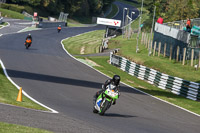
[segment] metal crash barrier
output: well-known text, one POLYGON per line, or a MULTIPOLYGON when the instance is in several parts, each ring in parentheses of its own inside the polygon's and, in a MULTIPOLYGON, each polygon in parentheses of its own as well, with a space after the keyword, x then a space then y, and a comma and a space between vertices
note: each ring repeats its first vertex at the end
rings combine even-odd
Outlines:
POLYGON ((165 74, 162 73, 153 69, 148 68, 144 66, 136 64, 136 63, 130 61, 123 57, 115 55, 111 52, 110 55, 110 63, 118 67, 122 70, 133 76, 134 76, 142 80, 144 80, 158 87, 158 88, 170 90, 174 94, 183 96, 189 99, 196 100, 200 100, 200 83, 197 83, 189 81, 176 77, 175 77, 165 74))
POLYGON ((66 26, 66 23, 64 22, 44 22, 40 21, 39 24, 36 25, 37 28, 49 28, 58 27, 60 24, 62 27, 66 26))

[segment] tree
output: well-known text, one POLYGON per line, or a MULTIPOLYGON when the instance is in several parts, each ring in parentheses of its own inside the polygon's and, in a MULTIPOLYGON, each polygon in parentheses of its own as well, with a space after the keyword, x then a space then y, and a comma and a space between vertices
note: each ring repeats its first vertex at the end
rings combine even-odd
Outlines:
POLYGON ((8 3, 12 3, 22 5, 27 5, 34 8, 38 8, 50 13, 51 14, 57 14, 61 11, 66 12, 70 14, 70 16, 72 16, 76 14, 87 15, 85 16, 94 15, 98 15, 102 13, 102 11, 105 7, 111 5, 114 0, 8 0, 8 3))

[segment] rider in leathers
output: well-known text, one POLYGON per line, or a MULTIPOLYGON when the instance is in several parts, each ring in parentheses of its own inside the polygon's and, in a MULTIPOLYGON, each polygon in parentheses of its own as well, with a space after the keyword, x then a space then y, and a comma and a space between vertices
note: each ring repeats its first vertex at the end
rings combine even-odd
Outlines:
MULTIPOLYGON (((115 90, 116 88, 119 92, 119 90, 120 76, 118 75, 114 75, 112 79, 108 79, 104 84, 102 88, 102 90, 98 91, 94 96, 93 102, 94 102, 95 104, 96 100, 101 93, 106 90, 106 87, 110 84, 114 85, 115 87, 116 85, 115 90)), ((113 103, 113 105, 116 104, 116 99, 113 103)), ((120 96, 120 93, 119 94, 120 96)))
POLYGON ((29 39, 32 41, 32 37, 30 33, 29 33, 27 37, 26 36, 26 40, 29 39))
MULTIPOLYGON (((30 39, 31 41, 31 43, 28 45, 31 46, 32 42, 32 36, 31 35, 30 32, 26 38, 26 40, 30 39)), ((25 42, 26 44, 26 41, 25 42)))

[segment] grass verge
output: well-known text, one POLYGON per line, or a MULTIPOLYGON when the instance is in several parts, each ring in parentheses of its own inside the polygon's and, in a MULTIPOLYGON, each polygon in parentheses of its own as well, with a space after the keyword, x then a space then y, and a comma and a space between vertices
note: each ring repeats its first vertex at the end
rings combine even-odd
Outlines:
POLYGON ((24 32, 36 30, 39 30, 41 28, 36 28, 36 26, 34 25, 30 27, 27 27, 19 32, 24 32))
POLYGON ((45 130, 34 128, 22 126, 13 124, 4 123, 0 122, 0 132, 3 133, 52 133, 52 132, 45 130))
POLYGON ((4 73, 1 66, 0 67, 0 80, 1 78, 0 83, 0 102, 3 103, 10 104, 23 107, 34 109, 48 111, 47 109, 35 103, 23 95, 22 97, 23 101, 22 102, 18 102, 16 101, 18 93, 18 89, 10 82, 4 74, 4 73))
POLYGON ((135 34, 134 34, 132 39, 129 40, 125 39, 124 39, 120 36, 116 38, 110 40, 108 45, 110 49, 115 48, 119 48, 120 50, 118 54, 131 60, 137 63, 159 71, 166 74, 176 77, 183 78, 183 79, 200 83, 200 72, 198 69, 196 72, 195 68, 188 65, 182 65, 181 62, 177 62, 174 60, 169 60, 169 58, 164 58, 162 54, 159 58, 158 55, 154 56, 148 56, 148 49, 144 47, 146 46, 140 43, 142 42, 139 39, 139 53, 135 53, 136 49, 137 40, 135 39, 137 35, 135 34))
POLYGON ((24 19, 24 15, 17 12, 5 9, 0 8, 0 12, 3 14, 1 15, 5 17, 6 16, 10 18, 20 19, 24 19))
POLYGON ((6 22, 2 22, 4 23, 0 24, 0 26, 7 26, 9 24, 6 22))
POLYGON ((67 26, 70 27, 82 27, 86 25, 82 24, 79 22, 72 19, 68 19, 68 23, 67 26))
POLYGON ((8 23, 6 22, 2 22, 4 23, 0 24, 0 28, 1 28, 8 25, 8 23))
POLYGON ((87 54, 98 53, 99 51, 99 47, 101 44, 102 39, 103 37, 104 31, 102 30, 98 31, 95 31, 87 33, 74 37, 68 39, 63 41, 64 46, 71 54, 76 55, 83 54, 87 54), (74 45, 75 44, 77 45, 74 45))

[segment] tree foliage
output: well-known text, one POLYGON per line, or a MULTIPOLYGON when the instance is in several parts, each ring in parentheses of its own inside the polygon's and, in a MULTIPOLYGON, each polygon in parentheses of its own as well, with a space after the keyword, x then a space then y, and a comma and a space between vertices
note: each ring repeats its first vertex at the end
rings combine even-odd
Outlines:
POLYGON ((97 15, 101 14, 104 9, 111 4, 111 3, 116 0, 7 0, 8 3, 12 3, 22 5, 27 5, 34 8, 39 8, 51 13, 52 14, 57 14, 62 11, 65 12, 69 13, 71 16, 74 15, 83 15, 87 16, 92 15, 97 15))
POLYGON ((147 7, 147 8, 151 14, 151 19, 153 16, 154 5, 155 7, 156 5, 156 18, 160 17, 159 16, 163 17, 166 22, 168 21, 183 20, 189 18, 195 18, 200 17, 199 13, 200 9, 200 0, 144 0, 147 7))
MULTIPOLYGON (((160 17, 162 17, 164 19, 164 23, 167 22, 177 21, 181 20, 185 20, 188 18, 193 19, 191 18, 196 18, 200 17, 200 0, 143 0, 144 1, 144 5, 147 9, 149 11, 150 15, 149 19, 144 22, 145 23, 145 27, 144 28, 148 30, 149 29, 151 28, 152 24, 153 17, 154 11, 154 7, 156 7, 155 17, 155 21, 160 17)), ((139 0, 141 4, 141 2, 142 0, 139 0)))

